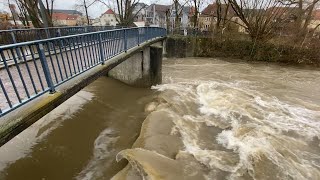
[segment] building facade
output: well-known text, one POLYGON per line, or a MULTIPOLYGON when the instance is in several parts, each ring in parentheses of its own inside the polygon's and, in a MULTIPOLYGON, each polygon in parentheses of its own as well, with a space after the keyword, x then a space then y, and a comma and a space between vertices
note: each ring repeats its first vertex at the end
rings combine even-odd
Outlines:
POLYGON ((83 25, 79 22, 81 21, 82 13, 78 11, 74 10, 63 10, 53 9, 52 15, 52 19, 54 26, 70 26, 83 25))
POLYGON ((117 18, 115 13, 114 13, 112 9, 108 9, 105 13, 102 14, 99 18, 95 19, 93 25, 96 26, 117 26, 118 24, 117 18))

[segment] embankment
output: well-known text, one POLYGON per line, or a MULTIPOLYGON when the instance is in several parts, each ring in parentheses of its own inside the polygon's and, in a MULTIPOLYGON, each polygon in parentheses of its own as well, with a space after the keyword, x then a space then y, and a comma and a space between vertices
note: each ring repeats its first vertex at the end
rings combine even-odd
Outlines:
POLYGON ((186 57, 223 57, 241 59, 249 61, 254 61, 275 62, 288 64, 301 65, 307 65, 320 66, 320 53, 318 49, 314 47, 299 47, 292 45, 277 45, 270 43, 264 43, 258 44, 253 42, 249 40, 239 39, 225 39, 215 38, 201 37, 187 36, 189 37, 181 36, 170 36, 167 40, 166 46, 167 52, 167 57, 177 57, 181 58, 186 57))

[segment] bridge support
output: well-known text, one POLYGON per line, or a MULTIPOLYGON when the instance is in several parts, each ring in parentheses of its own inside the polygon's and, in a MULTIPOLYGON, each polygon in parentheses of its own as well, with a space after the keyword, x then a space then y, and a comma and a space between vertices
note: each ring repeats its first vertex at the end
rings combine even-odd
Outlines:
POLYGON ((160 84, 162 81, 162 63, 163 51, 162 42, 160 42, 144 48, 141 51, 137 52, 130 57, 125 61, 118 65, 108 72, 108 76, 109 76, 120 81, 132 86, 139 87, 150 87, 153 85, 160 84))

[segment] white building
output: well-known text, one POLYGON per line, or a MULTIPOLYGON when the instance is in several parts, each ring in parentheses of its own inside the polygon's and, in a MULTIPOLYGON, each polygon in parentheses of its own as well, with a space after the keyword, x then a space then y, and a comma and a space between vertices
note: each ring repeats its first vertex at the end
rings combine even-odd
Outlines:
POLYGON ((157 4, 152 4, 147 8, 146 13, 146 24, 149 24, 147 25, 157 27, 161 27, 165 28, 166 26, 166 13, 169 13, 170 6, 157 4))
POLYGON ((112 9, 108 9, 107 11, 100 16, 100 18, 96 19, 93 25, 98 26, 114 26, 118 25, 118 24, 117 20, 116 15, 113 11, 112 9))
POLYGON ((132 14, 133 12, 134 18, 134 22, 140 22, 145 21, 146 14, 148 6, 147 4, 143 3, 137 3, 134 8, 132 14))
POLYGON ((192 8, 189 6, 184 6, 178 5, 178 8, 176 8, 175 7, 173 3, 170 7, 171 14, 170 19, 172 29, 173 28, 175 28, 176 12, 174 12, 178 9, 179 13, 178 11, 180 23, 180 29, 182 30, 187 29, 190 23, 190 17, 192 13, 192 8))

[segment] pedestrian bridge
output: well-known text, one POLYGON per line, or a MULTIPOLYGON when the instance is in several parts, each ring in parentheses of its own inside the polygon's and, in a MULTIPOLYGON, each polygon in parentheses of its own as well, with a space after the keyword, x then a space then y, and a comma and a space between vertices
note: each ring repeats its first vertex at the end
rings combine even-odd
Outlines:
POLYGON ((151 27, 145 27, 143 28, 127 28, 94 32, 53 38, 19 43, 0 46, 0 145, 2 145, 63 102, 87 85, 99 77, 104 75, 108 75, 125 83, 135 86, 144 87, 153 85, 161 82, 162 43, 166 35, 166 30, 161 28, 151 27))

